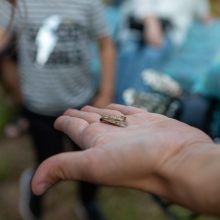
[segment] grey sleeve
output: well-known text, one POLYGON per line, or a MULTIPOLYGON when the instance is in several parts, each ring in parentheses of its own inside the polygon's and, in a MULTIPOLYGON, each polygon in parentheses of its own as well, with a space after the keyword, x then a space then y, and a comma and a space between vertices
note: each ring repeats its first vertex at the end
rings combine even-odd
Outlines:
POLYGON ((107 18, 106 20, 105 10, 104 6, 100 0, 93 0, 91 1, 90 18, 88 19, 92 19, 90 21, 91 26, 90 29, 90 35, 94 38, 96 39, 102 37, 111 35, 110 34, 110 30, 107 24, 107 18))

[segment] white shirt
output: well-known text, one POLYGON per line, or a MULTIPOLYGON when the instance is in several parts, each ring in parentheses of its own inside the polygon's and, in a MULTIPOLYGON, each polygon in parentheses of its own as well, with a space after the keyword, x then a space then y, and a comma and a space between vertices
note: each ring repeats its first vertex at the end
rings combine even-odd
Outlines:
POLYGON ((160 18, 165 18, 170 20, 174 27, 171 33, 171 37, 172 37, 175 44, 181 44, 185 38, 187 31, 195 16, 202 17, 209 15, 210 11, 209 0, 130 0, 125 7, 126 7, 126 11, 131 13, 138 18, 144 19, 143 18, 149 15, 153 15, 160 18))

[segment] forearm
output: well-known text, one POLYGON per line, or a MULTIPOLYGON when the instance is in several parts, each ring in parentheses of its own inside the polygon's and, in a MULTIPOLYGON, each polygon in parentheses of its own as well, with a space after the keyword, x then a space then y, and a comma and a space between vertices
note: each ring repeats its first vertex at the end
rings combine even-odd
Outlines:
POLYGON ((2 49, 3 51, 6 46, 8 42, 8 37, 4 31, 2 31, 4 30, 0 28, 0 55, 2 51, 2 49))
POLYGON ((150 16, 146 16, 144 19, 144 23, 146 26, 146 27, 150 26, 159 25, 158 19, 154 16, 152 15, 150 16))
POLYGON ((163 33, 161 25, 158 19, 154 16, 146 16, 144 20, 144 37, 147 44, 150 44, 156 46, 161 46, 163 42, 163 33))
POLYGON ((159 173, 160 178, 161 182, 161 189, 159 191, 162 195, 168 199, 193 210, 201 213, 210 214, 215 214, 220 215, 220 156, 220 146, 210 143, 204 143, 198 144, 195 145, 182 150, 182 152, 177 152, 170 160, 165 163, 159 173))
POLYGON ((99 41, 100 51, 100 55, 102 70, 101 80, 100 89, 100 94, 101 94, 112 99, 113 99, 114 92, 115 72, 115 51, 113 43, 108 37, 104 38, 99 41))
POLYGON ((3 84, 7 90, 11 93, 13 97, 15 102, 20 105, 22 101, 21 95, 20 80, 18 68, 16 63, 10 58, 3 58, 2 63, 2 74, 3 84))

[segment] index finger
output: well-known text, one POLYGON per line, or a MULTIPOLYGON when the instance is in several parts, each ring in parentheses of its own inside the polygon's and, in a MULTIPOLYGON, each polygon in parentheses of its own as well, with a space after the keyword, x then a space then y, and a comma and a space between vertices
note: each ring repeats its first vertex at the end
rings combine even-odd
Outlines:
POLYGON ((82 137, 84 130, 88 127, 89 123, 86 121, 80 118, 73 117, 65 115, 61 116, 55 121, 54 126, 57 129, 63 132, 73 140, 78 146, 85 147, 81 145, 83 144, 82 137))
POLYGON ((102 115, 106 114, 109 115, 113 115, 117 116, 119 115, 123 115, 120 111, 112 109, 113 110, 106 108, 99 108, 91 106, 86 106, 81 109, 81 110, 85 112, 95 113, 101 116, 102 115))

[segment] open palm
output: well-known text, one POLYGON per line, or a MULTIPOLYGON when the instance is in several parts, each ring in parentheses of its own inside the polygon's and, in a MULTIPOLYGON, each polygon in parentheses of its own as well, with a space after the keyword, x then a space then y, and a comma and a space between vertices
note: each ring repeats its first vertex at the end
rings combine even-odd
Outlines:
POLYGON ((40 194, 53 184, 61 180, 82 180, 109 185, 123 186, 141 189, 153 192, 157 181, 156 174, 161 169, 187 146, 194 146, 196 142, 211 142, 210 138, 202 132, 196 129, 172 119, 156 114, 148 113, 142 110, 135 108, 112 104, 104 109, 100 109, 89 106, 85 107, 80 111, 76 110, 67 110, 64 115, 58 118, 54 126, 65 133, 79 145, 84 151, 78 152, 66 153, 54 156, 42 164, 38 170, 33 182, 33 187, 36 193, 40 194), (99 122, 102 114, 119 115, 125 115, 127 118, 127 127, 119 127, 99 122), (42 187, 38 187, 42 181, 44 184, 42 187))

